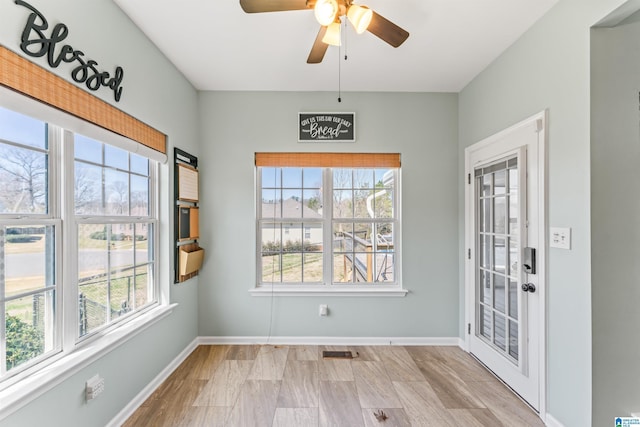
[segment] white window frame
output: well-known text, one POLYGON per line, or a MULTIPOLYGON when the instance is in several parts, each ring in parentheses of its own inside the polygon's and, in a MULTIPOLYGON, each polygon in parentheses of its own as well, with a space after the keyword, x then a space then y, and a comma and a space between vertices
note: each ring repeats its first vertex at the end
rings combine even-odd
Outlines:
MULTIPOLYGON (((55 294, 55 302, 52 308, 54 313, 52 326, 53 344, 50 350, 34 358, 27 363, 12 369, 10 374, 6 372, 6 348, 5 311, 4 302, 0 303, 0 369, 0 373, 7 376, 0 383, 0 391, 4 386, 3 382, 10 382, 15 377, 20 377, 23 372, 28 371, 35 365, 53 357, 62 350, 62 328, 63 316, 61 296, 62 292, 63 275, 61 266, 62 240, 63 232, 60 201, 61 169, 56 164, 60 154, 60 135, 56 126, 46 125, 48 145, 46 149, 3 141, 3 143, 20 148, 27 149, 47 154, 47 213, 42 214, 16 213, 0 213, 0 225, 5 226, 18 226, 39 225, 55 227, 54 242, 55 243, 53 265, 55 273, 55 286, 53 290, 55 294)), ((1 282, 0 295, 4 297, 5 284, 1 282)), ((32 291, 33 294, 42 292, 43 288, 32 291)))
MULTIPOLYGON (((262 218, 262 177, 261 170, 270 166, 255 166, 256 218, 256 253, 256 286, 248 291, 253 296, 263 296, 270 297, 275 295, 284 296, 376 296, 403 297, 409 292, 402 287, 401 240, 401 185, 400 181, 401 167, 394 168, 394 218, 374 219, 370 218, 365 222, 372 223, 394 223, 395 256, 394 267, 394 281, 390 283, 369 283, 361 284, 347 283, 343 284, 333 282, 333 248, 325 249, 327 245, 323 244, 323 283, 318 284, 302 283, 279 283, 261 282, 261 244, 262 240, 260 223, 272 221, 268 218, 262 218)), ((357 169, 348 167, 319 167, 322 171, 323 203, 323 216, 322 220, 300 218, 291 220, 283 217, 282 222, 301 223, 321 222, 323 226, 323 242, 333 242, 333 225, 336 221, 355 222, 350 218, 338 219, 333 219, 333 169, 357 169)), ((379 169, 373 166, 366 169, 379 169)))
MULTIPOLYGON (((152 224, 153 230, 153 243, 152 252, 154 257, 150 280, 153 288, 154 301, 140 310, 129 313, 98 328, 89 332, 85 336, 80 336, 77 319, 79 312, 78 300, 79 288, 77 257, 70 257, 69 264, 65 270, 65 283, 73 283, 73 289, 76 318, 68 321, 73 325, 65 325, 65 336, 70 340, 71 327, 75 328, 75 341, 80 342, 93 339, 94 336, 99 336, 105 330, 118 327, 118 324, 156 307, 160 302, 160 290, 158 276, 158 255, 159 245, 157 193, 158 195, 157 163, 149 159, 149 178, 150 182, 149 195, 149 209, 148 216, 139 217, 126 215, 117 216, 109 215, 79 215, 75 213, 75 205, 73 196, 66 198, 65 213, 64 217, 73 225, 66 228, 63 238, 65 242, 69 242, 66 247, 72 254, 78 254, 78 239, 77 230, 81 225, 90 224, 128 224, 137 223, 152 224)), ((64 146, 64 170, 70 172, 75 170, 75 161, 73 139, 74 134, 69 131, 65 130, 64 146)), ((74 194, 74 179, 64 179, 67 194, 74 194)), ((108 145, 109 141, 95 140, 108 145)))
MULTIPOLYGON (((0 106, 51 124, 49 128, 49 211, 47 215, 31 215, 25 218, 9 218, 5 215, 2 223, 20 224, 37 223, 52 224, 56 226, 56 317, 59 334, 56 350, 15 371, 0 381, 0 420, 6 417, 70 377, 157 322, 169 315, 177 304, 170 304, 168 297, 169 281, 159 281, 160 213, 158 199, 161 175, 169 172, 166 167, 161 168, 159 163, 166 163, 166 157, 130 140, 0 86, 0 106), (143 309, 127 315, 103 328, 80 339, 78 324, 78 308, 77 266, 76 256, 67 256, 77 252, 77 237, 74 224, 74 211, 73 160, 73 145, 65 143, 73 131, 97 140, 141 155, 150 159, 150 194, 149 217, 140 218, 125 216, 117 218, 117 222, 152 222, 154 229, 154 258, 153 279, 156 301, 143 309)), ((96 222, 105 223, 106 217, 97 217, 96 222)))

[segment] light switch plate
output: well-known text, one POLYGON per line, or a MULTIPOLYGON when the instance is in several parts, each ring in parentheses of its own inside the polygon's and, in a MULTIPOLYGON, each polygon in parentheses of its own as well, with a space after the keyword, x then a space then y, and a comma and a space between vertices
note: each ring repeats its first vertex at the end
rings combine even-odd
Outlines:
POLYGON ((550 227, 550 247, 571 250, 571 228, 550 227))

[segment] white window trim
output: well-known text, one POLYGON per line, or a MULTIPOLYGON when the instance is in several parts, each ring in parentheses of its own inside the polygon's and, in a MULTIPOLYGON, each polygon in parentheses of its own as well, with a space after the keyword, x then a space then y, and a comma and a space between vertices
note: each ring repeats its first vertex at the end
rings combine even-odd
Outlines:
MULTIPOLYGON (((396 226, 396 261, 395 281, 391 284, 336 284, 330 279, 324 284, 312 283, 295 283, 287 284, 264 282, 260 282, 261 228, 260 230, 261 214, 262 189, 261 174, 257 171, 268 166, 256 167, 255 185, 256 199, 255 241, 256 271, 256 285, 248 291, 251 296, 260 297, 266 297, 281 296, 285 297, 298 296, 334 296, 405 297, 410 291, 404 288, 401 276, 402 267, 401 244, 402 227, 400 198, 401 190, 401 184, 400 179, 401 169, 397 167, 394 176, 394 210, 396 214, 392 221, 396 226)), ((330 216, 321 220, 324 227, 324 241, 332 241, 332 229, 334 218, 330 216), (326 227, 327 222, 332 226, 326 227)), ((323 167, 323 188, 333 188, 332 167, 323 167)), ((323 195, 323 206, 327 207, 328 211, 333 212, 331 191, 325 191, 323 195)), ((332 278, 332 264, 324 262, 323 278, 332 278)), ((290 221, 304 223, 303 219, 290 221)), ((373 219, 372 222, 382 222, 382 220, 373 219)), ((323 250, 323 257, 327 257, 323 250)))
POLYGON ((392 287, 355 285, 324 285, 320 286, 288 285, 264 285, 250 289, 248 291, 252 296, 259 297, 284 296, 352 296, 391 297, 404 297, 410 292, 406 289, 400 288, 396 286, 392 287))

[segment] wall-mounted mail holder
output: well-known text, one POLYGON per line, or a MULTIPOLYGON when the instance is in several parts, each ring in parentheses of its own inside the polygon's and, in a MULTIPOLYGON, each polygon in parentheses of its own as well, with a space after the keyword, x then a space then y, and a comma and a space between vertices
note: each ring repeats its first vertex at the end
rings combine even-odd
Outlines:
POLYGON ((174 155, 175 167, 174 174, 175 210, 175 283, 183 282, 197 275, 202 266, 204 255, 204 249, 200 247, 198 241, 200 237, 199 216, 199 183, 198 158, 178 148, 174 148, 174 155))

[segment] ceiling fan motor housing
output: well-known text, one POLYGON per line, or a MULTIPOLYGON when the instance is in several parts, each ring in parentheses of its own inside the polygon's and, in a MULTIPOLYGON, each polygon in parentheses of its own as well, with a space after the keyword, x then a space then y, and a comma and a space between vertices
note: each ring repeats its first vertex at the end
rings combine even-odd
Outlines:
MULTIPOLYGON (((353 1, 351 0, 336 0, 338 5, 338 10, 337 17, 346 15, 349 8, 353 3, 353 1)), ((307 0, 306 3, 307 7, 311 9, 315 8, 315 6, 318 0, 307 0)))
MULTIPOLYGON (((341 17, 346 15, 352 23, 358 34, 367 31, 395 48, 399 47, 410 35, 407 31, 367 7, 353 4, 353 0, 238 0, 242 8, 246 13, 276 12, 300 10, 314 10, 317 15, 316 4, 321 1, 328 9, 323 10, 321 26, 306 63, 315 64, 322 62, 330 41, 324 37, 332 25, 341 21, 341 17)), ((339 40, 331 43, 339 46, 339 40)))

